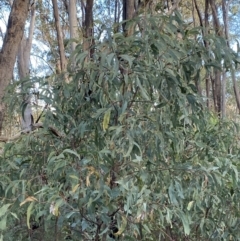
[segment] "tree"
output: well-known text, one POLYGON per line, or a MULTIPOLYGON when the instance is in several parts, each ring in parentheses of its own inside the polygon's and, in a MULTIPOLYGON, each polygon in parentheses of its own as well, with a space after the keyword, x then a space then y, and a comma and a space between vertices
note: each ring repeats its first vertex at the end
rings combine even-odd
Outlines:
MULTIPOLYGON (((27 18, 29 6, 29 0, 15 0, 12 6, 11 11, 8 22, 7 31, 4 40, 0 55, 0 101, 3 98, 5 89, 10 82, 12 75, 15 62, 18 51, 18 48, 22 38, 24 31, 25 22, 27 18)), ((0 131, 1 133, 3 121, 5 108, 4 104, 1 101, 0 108, 0 131)))

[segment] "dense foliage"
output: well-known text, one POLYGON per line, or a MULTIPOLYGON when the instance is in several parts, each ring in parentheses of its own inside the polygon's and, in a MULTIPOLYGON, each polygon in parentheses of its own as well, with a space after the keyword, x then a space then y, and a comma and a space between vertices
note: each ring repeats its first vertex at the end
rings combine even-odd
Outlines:
MULTIPOLYGON (((178 14, 170 17, 163 16, 139 18, 137 24, 142 30, 127 38, 121 33, 113 34, 110 28, 105 28, 105 39, 95 43, 93 57, 89 59, 86 52, 82 52, 80 44, 75 50, 76 68, 70 67, 67 73, 40 80, 40 98, 48 104, 43 119, 44 127, 24 135, 13 143, 7 143, 4 154, 1 158, 1 173, 0 177, 1 189, 0 227, 4 240, 48 240, 104 240, 111 240, 115 238, 122 240, 239 240, 239 230, 238 147, 237 125, 231 122, 219 121, 217 117, 206 110, 204 100, 199 97, 195 85, 210 68, 220 68, 223 61, 229 67, 235 58, 220 37, 206 36, 205 41, 215 42, 206 49, 202 39, 198 37, 200 29, 188 29, 178 14), (176 37, 177 29, 184 29, 183 40, 176 37), (222 52, 219 52, 218 43, 222 52)), ((34 79, 28 82, 34 86, 34 79)))

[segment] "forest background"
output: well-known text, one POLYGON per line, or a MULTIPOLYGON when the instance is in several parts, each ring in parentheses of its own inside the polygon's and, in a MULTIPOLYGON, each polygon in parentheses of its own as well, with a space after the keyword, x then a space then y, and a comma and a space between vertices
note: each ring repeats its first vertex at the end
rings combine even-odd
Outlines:
POLYGON ((239 66, 240 8, 238 0, 60 0, 34 0, 5 0, 0 3, 1 14, 0 91, 0 139, 1 143, 0 168, 0 240, 149 240, 239 240, 240 233, 239 190, 239 115, 240 107, 239 84, 239 66))

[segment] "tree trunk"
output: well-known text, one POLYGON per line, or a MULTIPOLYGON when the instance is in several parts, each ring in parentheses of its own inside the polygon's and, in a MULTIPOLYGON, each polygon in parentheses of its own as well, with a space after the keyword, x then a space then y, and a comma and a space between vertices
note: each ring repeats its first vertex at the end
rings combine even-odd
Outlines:
MULTIPOLYGON (((33 35, 35 23, 35 16, 36 18, 35 11, 35 7, 34 3, 31 7, 31 17, 29 29, 27 38, 24 34, 19 48, 17 59, 17 62, 19 78, 22 79, 29 77, 30 69, 30 56, 32 45, 33 35)), ((26 94, 23 99, 23 104, 27 106, 24 110, 24 114, 23 114, 21 123, 22 125, 22 131, 25 132, 30 132, 32 129, 33 119, 31 105, 31 100, 30 95, 26 94)))
POLYGON ((213 21, 215 29, 215 31, 218 36, 222 36, 221 26, 218 16, 217 12, 217 8, 214 0, 209 0, 210 5, 212 10, 213 21))
POLYGON ((11 80, 15 62, 18 51, 19 45, 21 41, 24 32, 24 28, 28 13, 29 5, 29 0, 15 0, 12 5, 11 12, 8 21, 7 31, 4 39, 2 48, 0 54, 0 111, 0 135, 1 133, 4 115, 5 106, 2 102, 2 97, 3 99, 5 89, 11 80))
MULTIPOLYGON (((228 26, 229 20, 228 14, 229 12, 229 6, 231 2, 231 0, 230 0, 226 2, 226 0, 222 0, 222 6, 223 16, 225 35, 228 47, 230 47, 229 42, 229 24, 228 26)), ((233 65, 232 68, 231 73, 233 84, 234 92, 237 105, 238 110, 240 113, 240 98, 239 91, 236 80, 236 75, 233 65)))
POLYGON ((222 5, 223 19, 224 23, 225 35, 228 47, 229 47, 229 19, 228 15, 229 11, 229 6, 231 2, 231 0, 227 1, 226 0, 222 0, 222 5))
POLYGON ((65 71, 66 67, 66 64, 65 51, 63 39, 62 32, 60 24, 59 15, 58 9, 57 0, 52 0, 54 14, 55 24, 57 35, 58 44, 59 50, 60 59, 61 69, 62 72, 65 71))
MULTIPOLYGON (((204 16, 205 20, 204 25, 205 28, 203 32, 203 36, 207 35, 209 30, 208 31, 209 27, 209 12, 208 14, 209 8, 209 0, 205 0, 205 7, 204 16)), ((205 83, 206 87, 207 106, 208 110, 210 107, 210 80, 209 82, 210 78, 210 76, 209 73, 206 77, 205 83)), ((207 49, 208 47, 208 43, 205 39, 204 41, 204 44, 207 49)))
MULTIPOLYGON (((68 7, 69 17, 70 33, 70 37, 72 40, 76 39, 78 34, 77 35, 78 25, 77 19, 76 6, 76 0, 69 0, 69 9, 68 7)), ((72 41, 71 43, 71 47, 72 53, 75 50, 76 46, 76 42, 72 41)))
POLYGON ((29 77, 30 65, 30 56, 32 45, 34 28, 35 24, 35 16, 36 18, 35 11, 35 6, 33 3, 31 11, 31 17, 29 29, 28 33, 28 37, 27 38, 24 34, 21 42, 22 43, 20 43, 17 57, 18 65, 18 70, 19 78, 22 79, 27 77, 28 75, 29 77))
MULTIPOLYGON (((134 15, 134 9, 135 11, 134 4, 135 6, 134 1, 135 0, 123 0, 123 21, 132 19, 134 15)), ((125 35, 131 35, 133 32, 133 28, 126 25, 128 24, 124 23, 123 26, 123 30, 125 33, 125 35)))
POLYGON ((222 110, 222 93, 221 76, 221 71, 219 70, 215 70, 215 76, 214 81, 215 87, 216 107, 216 111, 219 117, 221 116, 222 110))
POLYGON ((119 4, 120 6, 119 0, 115 0, 114 13, 114 25, 115 23, 114 29, 114 33, 117 33, 119 30, 119 22, 120 18, 119 13, 120 13, 119 4))
POLYGON ((90 58, 93 56, 94 50, 92 47, 94 43, 93 36, 93 0, 87 0, 85 6, 82 2, 82 5, 84 12, 83 32, 83 38, 84 36, 83 43, 83 50, 85 51, 89 51, 89 56, 90 58))
POLYGON ((226 71, 224 70, 222 74, 222 118, 225 118, 226 116, 226 71))
MULTIPOLYGON (((214 86, 215 84, 215 105, 216 103, 215 109, 217 112, 219 116, 221 116, 222 110, 222 94, 221 77, 221 73, 219 70, 215 69, 214 86)), ((215 32, 218 36, 222 36, 221 25, 218 16, 217 12, 217 8, 214 0, 209 0, 210 5, 212 10, 213 21, 215 30, 215 32)))
POLYGON ((210 107, 210 100, 209 102, 210 98, 210 87, 209 74, 206 78, 205 82, 206 88, 206 96, 207 100, 206 105, 209 110, 210 107))

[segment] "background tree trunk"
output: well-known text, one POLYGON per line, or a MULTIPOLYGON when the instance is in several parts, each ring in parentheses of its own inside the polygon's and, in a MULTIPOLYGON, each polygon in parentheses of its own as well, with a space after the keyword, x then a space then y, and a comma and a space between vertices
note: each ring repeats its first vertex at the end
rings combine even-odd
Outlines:
POLYGON ((22 79, 27 77, 28 75, 29 77, 30 67, 30 56, 32 45, 34 28, 35 24, 35 20, 36 16, 35 11, 35 5, 34 3, 31 7, 31 15, 30 24, 28 32, 28 37, 24 36, 26 35, 24 34, 21 42, 19 46, 17 58, 18 72, 19 78, 22 79))
MULTIPOLYGON (((78 35, 77 33, 78 25, 77 19, 76 4, 76 0, 69 0, 69 9, 68 7, 69 17, 70 33, 70 38, 72 39, 76 39, 78 35)), ((71 42, 71 48, 72 52, 75 50, 76 46, 76 42, 72 41, 74 42, 71 42)))
POLYGON ((87 0, 85 6, 83 2, 82 5, 82 7, 84 11, 83 17, 84 15, 83 30, 83 50, 85 51, 89 51, 89 57, 91 58, 94 52, 94 50, 92 47, 94 42, 93 39, 93 2, 95 1, 91 0, 87 0))
MULTIPOLYGON (((205 28, 202 33, 204 37, 207 33, 208 35, 209 27, 209 12, 208 14, 209 8, 209 0, 205 0, 205 4, 204 17, 205 18, 204 25, 205 28)), ((207 107, 210 108, 210 76, 208 73, 205 80, 206 91, 207 103, 207 107)), ((206 41, 204 41, 204 44, 207 49, 208 47, 208 42, 206 41)))
MULTIPOLYGON (((215 106, 215 110, 218 114, 220 116, 222 112, 222 94, 221 75, 221 71, 217 69, 216 69, 212 72, 214 72, 214 76, 213 83, 215 91, 214 92, 215 106)), ((221 36, 222 36, 222 34, 220 22, 218 17, 216 4, 215 1, 211 0, 209 0, 210 5, 211 7, 213 19, 213 23, 215 30, 216 35, 221 36)))
POLYGON ((57 34, 57 38, 59 50, 60 60, 61 67, 61 71, 64 71, 66 68, 66 62, 65 51, 63 39, 62 32, 60 24, 58 8, 57 0, 52 0, 54 14, 55 22, 55 26, 57 34))
MULTIPOLYGON (((230 47, 229 42, 229 19, 228 15, 229 11, 229 6, 231 2, 231 0, 227 1, 226 0, 222 0, 222 10, 223 14, 224 28, 225 36, 227 43, 228 47, 230 47)), ((238 112, 240 112, 240 98, 239 91, 236 80, 236 75, 234 67, 232 67, 231 73, 233 85, 234 90, 235 98, 237 104, 238 112)))
MULTIPOLYGON (((134 14, 135 7, 134 9, 134 7, 135 3, 134 5, 134 0, 123 0, 123 20, 129 20, 133 18, 134 14)), ((126 35, 131 35, 133 32, 133 28, 129 27, 128 28, 126 23, 124 23, 123 26, 123 31, 124 31, 126 35)))
POLYGON ((221 115, 222 113, 222 118, 225 118, 226 116, 226 71, 224 70, 222 74, 222 111, 221 115))
MULTIPOLYGON (((33 35, 36 15, 35 14, 35 5, 34 3, 31 7, 31 17, 29 29, 27 38, 24 34, 19 48, 17 59, 17 62, 19 78, 22 79, 29 77, 30 71, 30 56, 32 45, 33 35)), ((23 114, 21 123, 23 132, 30 132, 32 129, 33 120, 31 104, 31 99, 30 95, 26 93, 24 97, 23 98, 23 102, 26 106, 26 107, 23 114)))
POLYGON ((29 5, 29 0, 15 0, 12 5, 11 12, 8 21, 7 31, 4 39, 2 48, 0 54, 0 111, 0 135, 1 133, 4 115, 5 106, 2 102, 2 97, 3 99, 5 89, 11 80, 15 62, 21 40, 24 32, 24 28, 28 13, 29 5))

